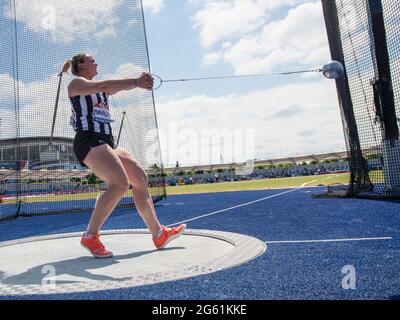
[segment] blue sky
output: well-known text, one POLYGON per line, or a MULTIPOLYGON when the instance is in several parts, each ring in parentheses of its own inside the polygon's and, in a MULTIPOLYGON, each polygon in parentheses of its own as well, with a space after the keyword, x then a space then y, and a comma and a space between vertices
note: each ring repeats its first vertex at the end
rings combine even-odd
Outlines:
MULTIPOLYGON (((320 73, 289 76, 167 83, 154 92, 163 162, 167 166, 174 166, 177 160, 182 165, 190 165, 277 158, 345 150, 344 141, 334 81, 323 78, 320 73)), ((143 0, 150 60, 152 72, 166 79, 266 73, 308 69, 318 67, 330 60, 320 0, 143 0)), ((142 73, 146 57, 133 55, 133 50, 124 43, 125 37, 137 37, 134 12, 122 7, 123 0, 108 0, 99 5, 97 0, 87 0, 84 6, 61 0, 20 0, 18 11, 19 41, 35 49, 21 52, 20 63, 30 66, 20 74, 21 100, 25 103, 21 115, 25 134, 46 130, 34 125, 32 118, 51 123, 51 106, 54 99, 58 73, 63 62, 77 52, 86 51, 93 53, 99 65, 99 78, 129 77, 142 73), (35 79, 30 79, 30 74, 35 74, 35 79), (82 49, 83 38, 86 44, 82 49)), ((65 98, 60 104, 56 135, 74 135, 68 123, 70 105, 65 98)), ((12 91, 10 78, 11 70, 1 68, 0 82, 4 91, 12 91)), ((134 94, 124 92, 115 95, 114 113, 120 114, 120 106, 134 94)), ((13 115, 2 108, 0 116, 12 127, 13 115)), ((135 114, 137 125, 142 121, 143 115, 135 114)), ((7 10, 3 8, 2 16, 7 18, 7 10)), ((136 91, 140 99, 144 93, 136 91)))

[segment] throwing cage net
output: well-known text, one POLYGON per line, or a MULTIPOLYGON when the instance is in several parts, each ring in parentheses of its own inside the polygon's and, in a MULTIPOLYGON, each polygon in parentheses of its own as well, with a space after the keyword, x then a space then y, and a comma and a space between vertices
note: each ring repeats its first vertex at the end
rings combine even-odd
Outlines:
POLYGON ((399 132, 400 110, 400 41, 399 19, 400 9, 398 0, 364 0, 360 1, 346 0, 322 0, 324 14, 332 58, 342 63, 346 71, 344 76, 336 80, 337 88, 350 168, 350 180, 348 186, 333 186, 328 189, 328 194, 337 195, 376 198, 400 198, 400 151, 399 132))
MULTIPOLYGON (((111 0, 100 3, 94 0, 78 1, 40 0, 36 1, 20 0, 0 0, 0 216, 0 220, 25 215, 38 215, 88 210, 93 208, 98 197, 107 186, 86 168, 80 166, 73 153, 72 146, 74 132, 69 123, 71 107, 67 92, 67 85, 74 77, 70 74, 60 74, 64 62, 76 54, 86 52, 96 59, 99 74, 95 79, 129 78, 138 77, 144 72, 150 72, 142 0, 111 0), (56 104, 58 92, 60 98, 56 104)), ((111 124, 115 141, 135 157, 148 173, 150 191, 155 202, 166 196, 164 184, 154 99, 151 91, 140 89, 119 92, 108 99, 113 120, 111 124)), ((119 203, 119 207, 133 205, 132 188, 119 203)))

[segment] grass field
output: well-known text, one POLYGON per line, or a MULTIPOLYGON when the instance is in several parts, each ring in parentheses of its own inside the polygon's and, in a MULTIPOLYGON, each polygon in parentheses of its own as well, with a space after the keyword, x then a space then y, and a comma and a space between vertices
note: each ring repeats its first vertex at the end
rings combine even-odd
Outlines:
MULTIPOLYGON (((167 195, 192 194, 201 193, 223 192, 234 191, 255 190, 296 188, 304 184, 308 187, 341 183, 343 184, 347 184, 349 180, 349 174, 345 173, 346 174, 334 174, 283 178, 267 179, 242 181, 201 184, 177 186, 170 186, 166 188, 167 195)), ((23 200, 26 203, 44 202, 53 201, 83 200, 96 198, 101 192, 92 192, 90 193, 67 194, 53 195, 47 195, 28 197, 24 197, 23 200)), ((2 202, 5 204, 10 204, 15 203, 15 199, 6 199, 2 202)))
POLYGON ((232 182, 225 182, 210 184, 200 184, 179 186, 167 187, 167 195, 203 193, 218 192, 235 191, 252 190, 275 189, 296 188, 301 186, 307 182, 307 187, 311 187, 321 185, 325 185, 339 183, 347 184, 349 180, 349 174, 345 173, 343 174, 333 174, 313 176, 292 177, 286 178, 265 179, 259 180, 238 181, 232 182))

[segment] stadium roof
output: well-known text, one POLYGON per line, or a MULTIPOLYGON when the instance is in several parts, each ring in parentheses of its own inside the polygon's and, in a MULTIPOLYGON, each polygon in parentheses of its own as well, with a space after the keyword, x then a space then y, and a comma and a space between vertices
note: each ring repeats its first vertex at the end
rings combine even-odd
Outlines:
POLYGON ((59 170, 61 169, 53 170, 47 170, 43 169, 39 170, 25 170, 19 171, 15 170, 3 169, 0 172, 0 180, 22 179, 43 180, 47 179, 56 180, 62 180, 74 178, 84 178, 88 176, 91 172, 88 170, 59 170))
MULTIPOLYGON (((17 141, 20 143, 29 142, 36 142, 38 141, 49 142, 50 138, 51 137, 45 136, 34 136, 32 137, 10 138, 8 139, 0 139, 1 143, 2 146, 9 145, 11 145, 10 144, 15 146, 17 141)), ((53 141, 66 142, 72 143, 73 142, 73 138, 63 137, 53 137, 52 139, 53 141)))

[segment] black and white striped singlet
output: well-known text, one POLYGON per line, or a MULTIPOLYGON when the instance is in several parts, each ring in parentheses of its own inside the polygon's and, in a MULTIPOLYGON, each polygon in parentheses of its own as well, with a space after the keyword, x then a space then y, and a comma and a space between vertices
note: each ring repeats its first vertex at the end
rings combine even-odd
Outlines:
POLYGON ((97 133, 107 135, 112 135, 110 123, 115 120, 111 119, 108 102, 108 93, 103 92, 93 94, 84 96, 80 95, 69 98, 72 104, 72 111, 70 119, 70 124, 77 133, 97 133))

